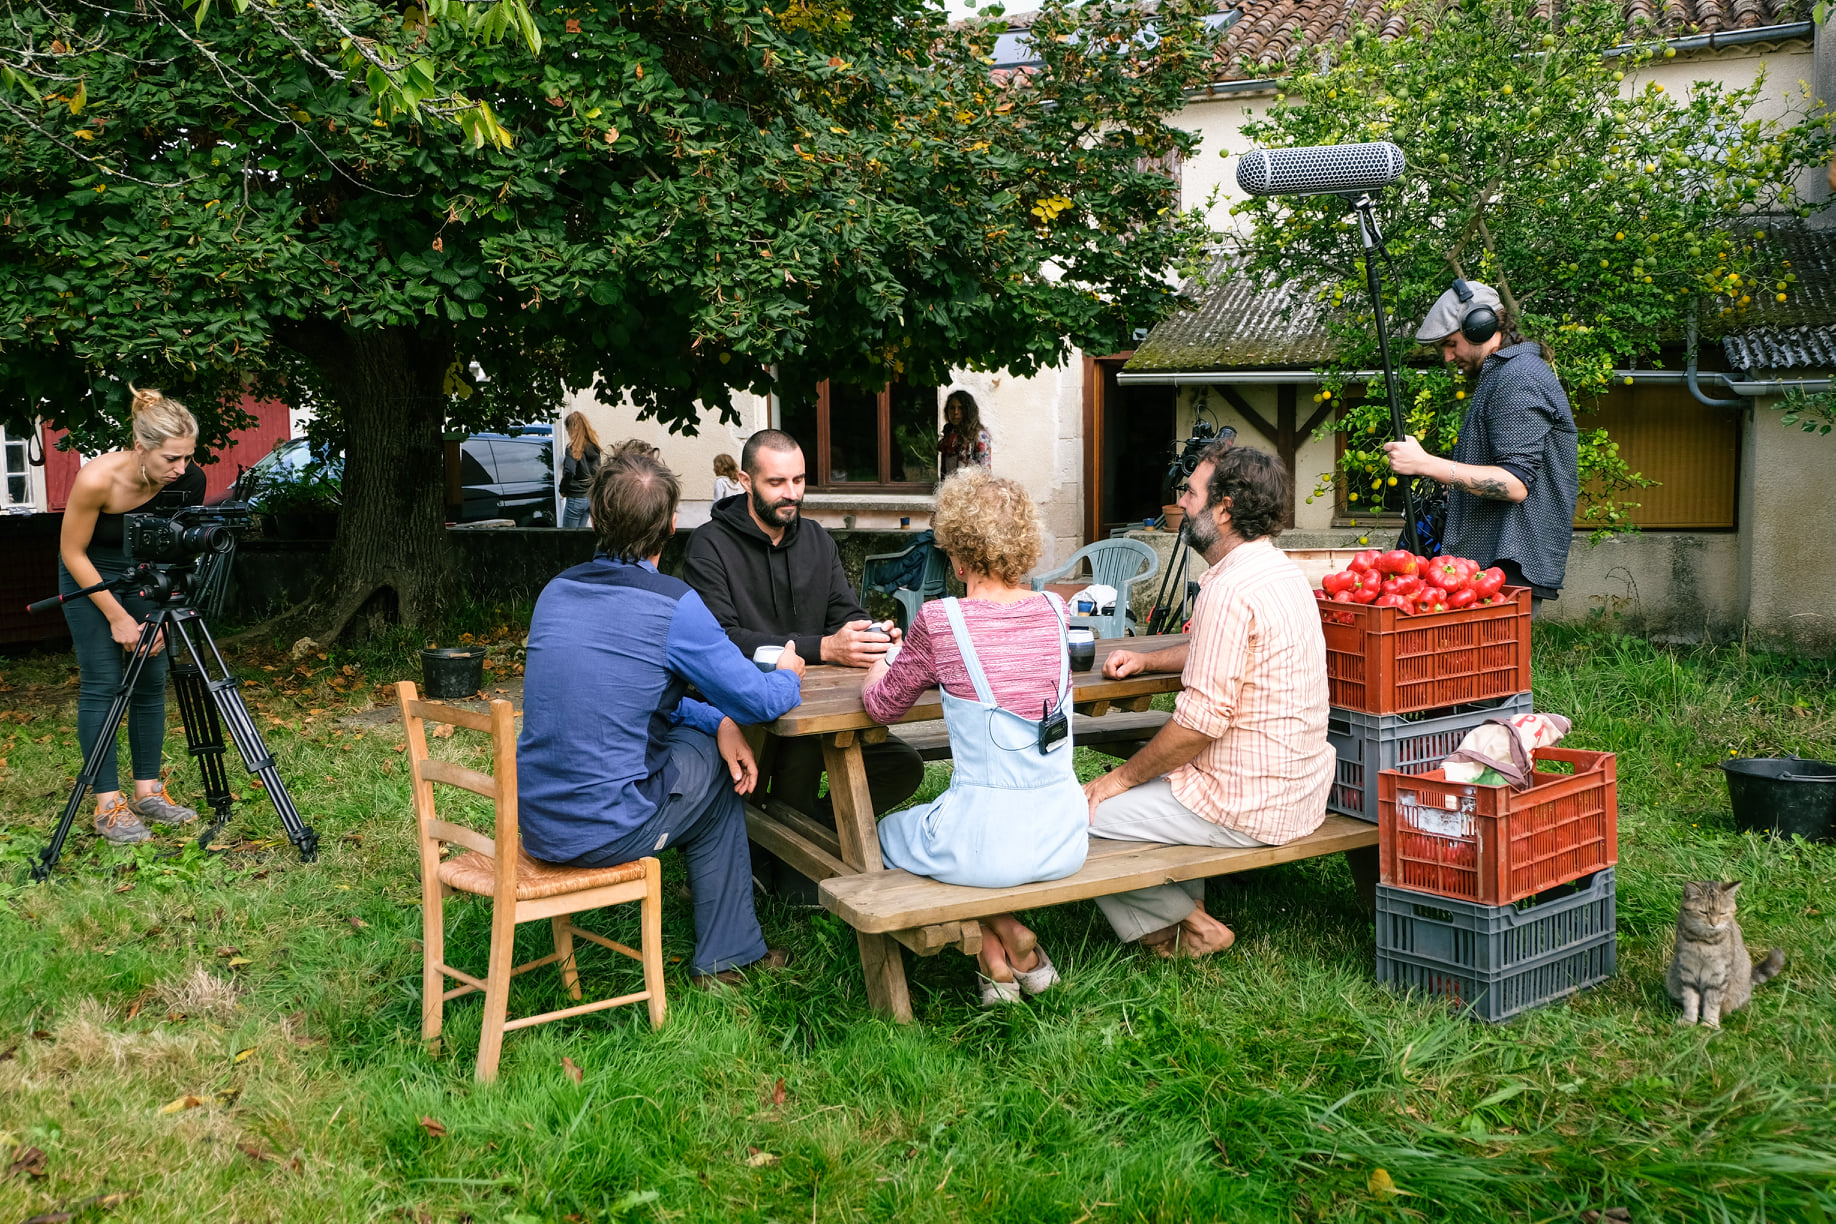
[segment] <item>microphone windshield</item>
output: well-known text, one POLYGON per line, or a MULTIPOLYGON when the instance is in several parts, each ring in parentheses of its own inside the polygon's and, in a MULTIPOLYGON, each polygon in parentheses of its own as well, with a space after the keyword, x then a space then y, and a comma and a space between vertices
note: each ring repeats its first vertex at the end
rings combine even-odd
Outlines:
POLYGON ((1252 151, 1242 156, 1235 175, 1239 188, 1250 195, 1305 195, 1359 192, 1378 190, 1399 180, 1406 167, 1403 150, 1389 142, 1252 151))

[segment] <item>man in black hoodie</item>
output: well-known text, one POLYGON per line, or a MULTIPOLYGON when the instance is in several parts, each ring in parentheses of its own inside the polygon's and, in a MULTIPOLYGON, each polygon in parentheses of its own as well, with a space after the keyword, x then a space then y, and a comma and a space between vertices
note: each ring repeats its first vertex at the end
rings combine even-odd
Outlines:
MULTIPOLYGON (((790 638, 801 657, 813 662, 866 668, 883 656, 900 634, 872 624, 848 581, 836 545, 822 525, 800 518, 806 475, 803 451, 791 435, 771 428, 751 435, 742 450, 740 482, 745 491, 715 503, 710 521, 693 532, 682 576, 697 592, 736 645, 749 656, 760 646, 781 646, 790 638)), ((769 785, 772 796, 804 812, 829 814, 828 799, 816 800, 823 768, 821 745, 812 737, 780 742, 769 785)), ((875 814, 883 813, 912 795, 923 781, 923 761, 916 750, 892 736, 883 744, 862 746, 875 814)))

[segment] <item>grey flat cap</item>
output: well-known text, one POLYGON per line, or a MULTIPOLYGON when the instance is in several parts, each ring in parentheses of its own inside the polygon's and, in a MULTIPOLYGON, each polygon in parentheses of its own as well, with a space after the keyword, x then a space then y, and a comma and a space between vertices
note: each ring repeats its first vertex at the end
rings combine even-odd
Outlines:
POLYGON ((1467 281, 1467 285, 1473 295, 1469 303, 1460 302, 1455 290, 1450 288, 1438 298, 1415 333, 1417 343, 1433 344, 1459 331, 1462 318, 1474 307, 1484 305, 1501 312, 1501 296, 1491 287, 1479 282, 1467 281))

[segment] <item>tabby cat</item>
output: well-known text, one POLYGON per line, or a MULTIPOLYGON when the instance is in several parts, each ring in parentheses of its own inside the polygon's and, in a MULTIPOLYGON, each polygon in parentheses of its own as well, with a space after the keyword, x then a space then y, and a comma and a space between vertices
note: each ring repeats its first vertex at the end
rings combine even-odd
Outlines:
POLYGON ((1741 886, 1739 882, 1687 882, 1677 924, 1675 952, 1667 976, 1667 992, 1683 1006, 1680 1024, 1693 1025, 1699 1021, 1711 1028, 1718 1028, 1721 1017, 1743 1007, 1750 1000, 1752 988, 1768 981, 1784 967, 1783 949, 1774 948, 1759 964, 1750 963, 1735 914, 1735 895, 1741 886))

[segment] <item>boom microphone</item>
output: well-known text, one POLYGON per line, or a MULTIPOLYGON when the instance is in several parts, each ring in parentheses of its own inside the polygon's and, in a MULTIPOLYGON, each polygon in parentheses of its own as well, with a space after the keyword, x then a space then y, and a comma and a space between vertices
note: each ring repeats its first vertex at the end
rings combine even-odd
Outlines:
POLYGON ((1251 151, 1243 156, 1235 174, 1239 188, 1250 195, 1312 195, 1334 193, 1359 193, 1377 190, 1396 182, 1407 168, 1403 151, 1391 142, 1368 143, 1251 151))

